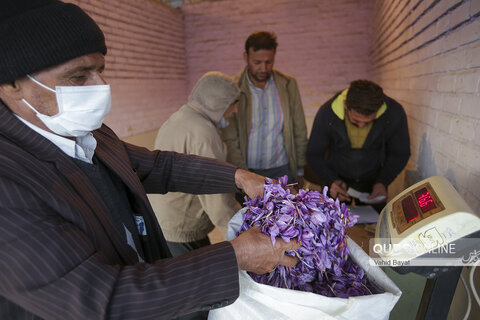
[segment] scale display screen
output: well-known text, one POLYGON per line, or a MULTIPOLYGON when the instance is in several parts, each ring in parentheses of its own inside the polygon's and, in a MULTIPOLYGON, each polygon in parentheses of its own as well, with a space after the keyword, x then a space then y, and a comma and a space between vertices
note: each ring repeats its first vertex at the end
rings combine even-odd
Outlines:
POLYGON ((392 221, 399 234, 420 221, 436 213, 441 212, 444 208, 443 204, 438 198, 430 183, 425 183, 409 192, 393 203, 392 212, 392 221))
POLYGON ((419 206, 423 213, 425 213, 436 208, 436 206, 433 199, 431 194, 430 193, 427 188, 424 187, 414 193, 418 206, 419 206))
POLYGON ((418 217, 419 217, 419 214, 416 207, 412 197, 410 195, 405 198, 401 202, 404 215, 406 222, 410 222, 414 220, 418 217))

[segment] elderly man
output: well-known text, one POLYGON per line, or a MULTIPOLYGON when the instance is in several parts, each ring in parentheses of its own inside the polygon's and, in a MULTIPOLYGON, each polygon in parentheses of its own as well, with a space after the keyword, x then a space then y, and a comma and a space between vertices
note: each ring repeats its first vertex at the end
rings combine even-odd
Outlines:
POLYGON ((216 160, 170 152, 152 151, 122 142, 108 126, 102 125, 103 119, 110 109, 110 89, 102 76, 106 51, 104 35, 94 21, 77 6, 54 0, 5 0, 0 3, 0 160, 0 319, 169 319, 198 310, 206 310, 232 303, 238 295, 238 268, 262 274, 279 264, 294 265, 296 260, 285 255, 284 250, 298 249, 298 244, 279 241, 273 247, 269 238, 257 229, 251 229, 234 240, 206 247, 172 259, 145 192, 164 193, 171 191, 198 193, 234 192, 238 186, 250 195, 260 194, 264 178, 216 160))

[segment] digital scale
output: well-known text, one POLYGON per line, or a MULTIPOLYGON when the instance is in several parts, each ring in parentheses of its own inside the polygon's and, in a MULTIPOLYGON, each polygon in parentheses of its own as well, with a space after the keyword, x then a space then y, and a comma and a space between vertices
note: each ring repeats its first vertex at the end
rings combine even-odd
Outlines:
POLYGON ((433 176, 417 183, 406 189, 390 201, 381 212, 377 224, 373 248, 375 252, 386 265, 392 266, 395 271, 401 274, 413 272, 426 277, 427 281, 417 315, 417 319, 446 319, 462 268, 461 264, 453 263, 449 266, 449 261, 461 261, 468 262, 468 258, 476 254, 480 259, 480 220, 479 213, 474 213, 446 178, 438 176, 433 176))

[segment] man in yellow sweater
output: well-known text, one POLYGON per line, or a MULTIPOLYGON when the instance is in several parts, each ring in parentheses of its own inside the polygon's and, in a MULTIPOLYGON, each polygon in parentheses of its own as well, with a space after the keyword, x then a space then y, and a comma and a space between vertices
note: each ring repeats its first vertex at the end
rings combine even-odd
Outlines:
MULTIPOLYGON (((356 80, 351 83, 349 88, 339 92, 319 109, 314 121, 307 149, 307 161, 324 185, 328 186, 332 197, 337 197, 342 201, 351 201, 350 197, 347 192, 349 186, 361 192, 368 192, 370 199, 380 196, 387 197, 387 187, 405 166, 410 156, 409 135, 406 115, 401 105, 397 102, 383 93, 383 89, 375 83, 365 80, 356 80)), ((381 203, 374 206, 377 211, 382 209, 385 203, 381 203)))

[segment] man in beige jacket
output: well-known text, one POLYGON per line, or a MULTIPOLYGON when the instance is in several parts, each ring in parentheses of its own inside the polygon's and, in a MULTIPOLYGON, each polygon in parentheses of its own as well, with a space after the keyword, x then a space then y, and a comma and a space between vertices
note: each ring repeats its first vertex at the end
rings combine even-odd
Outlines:
POLYGON ((263 31, 257 31, 250 35, 247 40, 245 46, 244 58, 247 65, 243 71, 234 77, 241 90, 238 112, 227 128, 223 130, 222 136, 228 147, 227 161, 240 167, 267 177, 276 178, 287 174, 290 182, 298 181, 301 187, 303 183, 303 169, 306 162, 307 131, 302 103, 298 87, 295 78, 273 69, 277 45, 275 34, 263 31))
MULTIPOLYGON (((229 117, 237 111, 237 102, 240 90, 231 78, 219 72, 208 72, 200 78, 191 92, 188 102, 172 115, 160 128, 155 143, 155 149, 192 154, 214 158, 225 161, 226 157, 226 150, 219 134, 219 128, 226 125, 229 117)), ((197 195, 175 192, 171 192, 164 195, 148 195, 169 247, 174 256, 180 255, 187 252, 210 244, 208 234, 216 225, 225 237, 228 221, 240 208, 232 194, 219 194, 197 195)))

